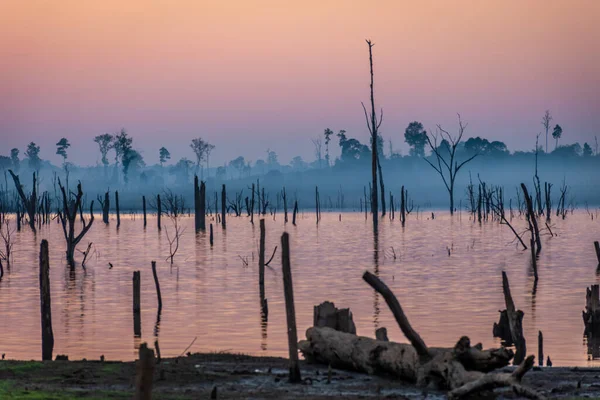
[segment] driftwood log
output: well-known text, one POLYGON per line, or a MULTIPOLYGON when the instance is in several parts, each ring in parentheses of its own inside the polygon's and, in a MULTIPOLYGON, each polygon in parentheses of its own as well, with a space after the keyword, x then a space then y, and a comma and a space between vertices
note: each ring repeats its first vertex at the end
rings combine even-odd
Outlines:
POLYGON ((398 301, 390 289, 378 277, 366 271, 362 278, 373 287, 383 297, 390 308, 400 328, 411 344, 405 344, 379 340, 338 331, 327 327, 313 327, 308 329, 306 334, 307 340, 300 341, 299 348, 309 362, 328 364, 333 367, 358 371, 373 374, 390 375, 403 380, 425 386, 432 385, 439 388, 449 390, 451 398, 460 398, 481 391, 503 386, 509 386, 519 393, 529 398, 542 399, 540 394, 520 384, 520 379, 533 365, 533 356, 526 359, 513 374, 486 373, 507 365, 513 356, 512 351, 506 348, 483 350, 480 343, 472 347, 468 337, 462 337, 453 348, 429 348, 420 336, 411 326, 398 301))

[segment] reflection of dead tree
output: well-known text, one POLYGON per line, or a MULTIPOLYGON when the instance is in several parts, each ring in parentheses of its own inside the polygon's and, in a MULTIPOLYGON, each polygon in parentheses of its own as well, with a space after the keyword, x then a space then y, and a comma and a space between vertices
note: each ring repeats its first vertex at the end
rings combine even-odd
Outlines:
POLYGON ((83 194, 80 181, 77 186, 77 193, 74 198, 68 197, 65 189, 62 185, 59 178, 58 182, 62 195, 63 202, 62 210, 59 209, 58 213, 67 245, 66 256, 67 262, 71 269, 75 268, 74 254, 76 246, 87 233, 93 224, 94 219, 93 208, 94 203, 92 200, 90 207, 90 219, 88 224, 81 211, 82 207, 82 200, 83 194), (78 235, 75 235, 75 222, 79 210, 82 225, 82 229, 78 235))
POLYGON ((12 170, 8 170, 12 177, 19 196, 22 202, 24 208, 28 214, 29 220, 29 224, 31 229, 35 231, 35 215, 37 203, 37 199, 36 172, 33 173, 33 182, 31 194, 30 193, 29 197, 25 195, 24 191, 19 179, 19 176, 14 174, 12 170))
POLYGON ((454 211, 454 189, 456 177, 462 167, 480 154, 477 153, 463 161, 459 163, 456 159, 456 151, 468 124, 463 124, 459 113, 458 115, 459 129, 457 136, 453 136, 439 125, 437 127, 438 132, 433 137, 433 141, 427 135, 427 141, 431 150, 437 161, 437 165, 435 165, 426 158, 424 159, 441 177, 449 195, 450 203, 450 214, 453 215, 454 211), (438 134, 441 141, 438 145, 438 134))
POLYGON ((15 226, 11 228, 10 224, 10 220, 7 216, 3 222, 0 226, 0 236, 4 243, 4 250, 0 250, 0 261, 4 260, 6 263, 8 269, 10 270, 10 263, 12 250, 14 243, 12 240, 12 235, 16 230, 15 226))
POLYGON ((163 212, 170 220, 173 226, 173 232, 169 235, 169 231, 165 225, 166 236, 169 243, 169 255, 166 260, 170 259, 170 263, 173 264, 173 259, 179 248, 179 241, 185 230, 186 229, 181 227, 180 222, 182 216, 184 212, 184 205, 185 207, 183 196, 175 196, 170 189, 164 192, 164 198, 162 205, 164 208, 163 212))

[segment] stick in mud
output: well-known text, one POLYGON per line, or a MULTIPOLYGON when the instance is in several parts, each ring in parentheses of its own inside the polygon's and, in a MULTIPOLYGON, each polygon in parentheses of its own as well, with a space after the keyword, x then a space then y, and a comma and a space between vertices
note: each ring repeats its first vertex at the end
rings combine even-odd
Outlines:
POLYGON ((285 300, 288 338, 289 354, 289 359, 290 363, 289 368, 289 380, 292 384, 301 382, 301 375, 298 362, 297 334, 295 313, 293 291, 293 287, 290 262, 289 234, 285 232, 281 236, 282 258, 282 266, 285 300))
POLYGON ((162 299, 160 287, 158 278, 156 270, 156 261, 152 261, 151 263, 153 276, 156 288, 158 304, 158 312, 160 313, 162 309, 162 299))
POLYGON ((140 293, 141 295, 140 286, 140 271, 133 271, 133 303, 134 325, 134 335, 137 337, 141 337, 141 316, 140 293))
POLYGON ((146 343, 141 343, 139 350, 139 358, 136 367, 136 391, 134 396, 134 400, 151 400, 152 396, 152 390, 154 367, 154 351, 148 348, 146 343))
POLYGON ((40 295, 41 317, 42 339, 42 360, 52 360, 52 356, 54 343, 54 339, 52 327, 51 308, 51 300, 49 274, 49 266, 48 241, 44 239, 41 243, 39 259, 39 273, 40 295))
POLYGON ((144 229, 146 226, 147 221, 146 218, 146 196, 142 196, 142 210, 144 213, 144 229))

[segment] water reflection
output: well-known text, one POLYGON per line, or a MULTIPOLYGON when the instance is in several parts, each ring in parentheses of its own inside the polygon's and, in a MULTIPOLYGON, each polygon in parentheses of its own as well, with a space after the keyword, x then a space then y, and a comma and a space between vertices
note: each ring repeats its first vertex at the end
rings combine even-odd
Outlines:
MULTIPOLYGON (((585 288, 597 280, 593 244, 600 223, 576 212, 552 228, 557 237, 545 237, 538 265, 540 279, 536 287, 530 272, 530 254, 508 243, 514 238, 507 228, 490 222, 479 224, 465 218, 451 220, 446 212, 436 212, 434 220, 419 210, 409 215, 404 229, 399 222, 381 218, 377 233, 364 213, 332 214, 324 212, 317 231, 313 213, 297 214, 297 226, 285 225, 281 216, 267 219, 266 250, 275 248, 284 229, 289 229, 299 338, 313 322, 313 306, 327 300, 351 309, 359 334, 373 336, 373 329, 386 325, 390 340, 405 341, 384 301, 361 279, 365 269, 374 272, 395 292, 413 325, 429 346, 451 346, 464 334, 488 347, 500 344, 491 334, 492 324, 498 320, 498 309, 505 309, 500 276, 505 269, 511 278, 511 290, 517 307, 527 311, 523 324, 526 339, 535 344, 539 329, 546 335, 545 351, 557 365, 599 365, 597 340, 582 340, 580 311, 585 304, 585 288), (393 246, 397 259, 387 254, 393 246)), ((72 274, 64 263, 64 237, 59 223, 43 226, 34 236, 26 225, 15 237, 15 257, 0 284, 0 351, 10 358, 39 359, 39 296, 38 253, 40 239, 49 239, 52 304, 56 352, 78 358, 134 359, 141 340, 152 342, 160 337, 162 357, 177 356, 196 335, 198 339, 189 351, 218 351, 228 349, 242 353, 287 356, 285 313, 279 254, 265 271, 265 301, 268 296, 268 315, 263 309, 260 296, 256 258, 245 267, 237 256, 251 258, 257 247, 257 227, 253 227, 247 217, 228 218, 227 236, 214 220, 214 245, 211 249, 206 234, 194 235, 192 217, 181 221, 189 234, 184 235, 173 266, 164 261, 168 253, 168 244, 151 216, 144 231, 142 218, 123 216, 118 234, 113 219, 107 227, 98 218, 86 239, 94 243, 96 255, 88 259, 85 272, 78 266, 72 274), (132 331, 132 271, 142 269, 140 331, 137 338, 132 331), (156 259, 164 305, 158 314, 155 286, 150 269, 150 262, 156 259)), ((519 231, 528 226, 524 218, 515 215, 513 223, 519 231)))

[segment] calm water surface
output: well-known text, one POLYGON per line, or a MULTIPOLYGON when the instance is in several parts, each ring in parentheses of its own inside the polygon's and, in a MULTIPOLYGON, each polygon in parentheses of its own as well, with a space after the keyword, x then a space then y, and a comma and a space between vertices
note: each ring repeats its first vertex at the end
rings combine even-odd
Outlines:
MULTIPOLYGON (((529 353, 537 353, 537 331, 543 331, 545 351, 556 365, 600 366, 600 360, 590 359, 581 314, 584 307, 586 287, 599 281, 592 241, 600 239, 600 224, 581 211, 564 220, 552 220, 555 237, 545 236, 538 266, 540 276, 536 293, 532 294, 533 282, 529 253, 518 249, 508 228, 495 223, 473 224, 465 213, 454 217, 438 212, 434 220, 412 214, 403 229, 398 221, 382 220, 377 241, 363 213, 344 213, 340 222, 337 214, 324 213, 318 228, 312 214, 300 215, 297 227, 283 224, 283 215, 266 217, 268 258, 285 230, 291 235, 291 257, 299 338, 312 323, 313 306, 327 299, 352 310, 359 334, 372 337, 377 327, 386 326, 391 340, 406 342, 386 304, 360 277, 365 270, 374 271, 393 289, 413 325, 429 346, 452 346, 464 334, 487 347, 500 345, 492 336, 492 327, 504 305, 500 271, 507 270, 516 306, 525 312, 524 326, 529 353)), ((74 275, 65 267, 63 235, 60 225, 53 223, 34 234, 26 228, 16 235, 14 262, 0 284, 0 352, 12 359, 39 359, 41 354, 38 267, 39 242, 44 238, 50 242, 51 284, 55 354, 68 354, 70 358, 134 360, 139 342, 158 340, 163 357, 178 355, 197 337, 189 351, 227 351, 263 355, 288 356, 280 252, 266 269, 266 294, 269 305, 268 323, 261 322, 258 282, 258 220, 253 227, 246 217, 228 218, 226 230, 215 224, 214 245, 211 249, 207 234, 194 235, 192 218, 183 218, 185 230, 173 267, 166 260, 169 246, 164 228, 158 233, 155 219, 149 218, 146 230, 140 218, 123 217, 119 231, 114 220, 106 227, 99 217, 79 248, 83 250, 90 240, 96 249, 84 272, 79 265, 74 275), (134 338, 132 310, 132 273, 141 269, 142 303, 142 338, 134 338), (157 325, 157 302, 150 261, 156 259, 163 300, 162 315, 157 325), (241 258, 249 260, 246 267, 241 258)), ((525 220, 514 219, 516 227, 525 228, 525 220)), ((163 217, 163 225, 170 229, 169 220, 163 217)))

